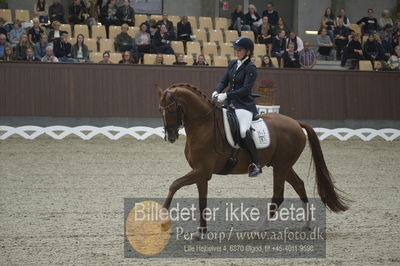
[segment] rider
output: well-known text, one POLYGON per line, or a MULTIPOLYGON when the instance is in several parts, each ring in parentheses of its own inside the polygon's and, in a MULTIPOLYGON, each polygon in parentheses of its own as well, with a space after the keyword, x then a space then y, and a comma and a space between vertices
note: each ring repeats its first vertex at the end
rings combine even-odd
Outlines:
POLYGON ((226 105, 234 108, 237 117, 239 121, 240 133, 242 141, 250 155, 252 163, 249 168, 249 176, 254 177, 263 172, 262 171, 258 158, 257 152, 250 129, 252 119, 258 114, 254 100, 251 94, 251 91, 257 77, 257 69, 250 59, 253 55, 254 45, 253 41, 247 37, 240 37, 235 41, 233 45, 237 59, 230 62, 228 68, 219 84, 217 86, 214 93, 212 95, 213 98, 217 98, 217 101, 221 103, 226 101, 226 105), (225 93, 221 93, 228 85, 230 82, 230 89, 225 93))

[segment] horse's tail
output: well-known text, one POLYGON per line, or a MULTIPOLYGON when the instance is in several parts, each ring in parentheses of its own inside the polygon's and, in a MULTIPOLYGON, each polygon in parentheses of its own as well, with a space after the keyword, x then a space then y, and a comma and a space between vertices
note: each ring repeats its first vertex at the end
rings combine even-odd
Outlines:
POLYGON ((319 140, 317 135, 311 126, 303 122, 299 122, 300 126, 306 130, 315 166, 316 176, 316 182, 318 190, 318 194, 323 202, 331 211, 335 212, 346 211, 348 207, 345 202, 347 199, 343 196, 337 193, 337 189, 334 184, 328 169, 326 165, 320 144, 319 140))

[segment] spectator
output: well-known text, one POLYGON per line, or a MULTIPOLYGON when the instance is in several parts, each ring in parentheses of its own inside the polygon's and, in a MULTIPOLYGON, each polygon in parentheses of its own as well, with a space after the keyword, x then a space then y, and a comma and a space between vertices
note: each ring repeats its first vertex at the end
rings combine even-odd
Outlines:
POLYGON ((380 33, 380 34, 382 38, 382 40, 384 40, 389 43, 392 44, 393 36, 393 26, 392 26, 389 24, 388 24, 385 26, 384 27, 380 33))
POLYGON ((398 30, 393 34, 392 39, 392 47, 397 47, 395 46, 400 45, 400 29, 396 29, 398 30))
POLYGON ((202 66, 209 66, 209 64, 207 63, 204 55, 199 55, 197 59, 193 64, 193 65, 202 66))
POLYGON ((259 27, 258 38, 260 44, 271 44, 273 40, 273 36, 274 32, 271 25, 269 24, 267 15, 262 18, 262 25, 259 27))
POLYGON ((340 60, 342 55, 342 51, 344 50, 348 43, 349 42, 348 37, 350 34, 350 32, 348 28, 344 26, 344 22, 343 19, 339 19, 339 23, 337 27, 334 32, 335 38, 335 43, 337 52, 336 54, 337 60, 340 60))
POLYGON ((317 42, 319 47, 318 52, 320 56, 325 58, 326 59, 334 60, 335 55, 334 54, 333 48, 333 44, 330 38, 327 34, 327 30, 326 29, 322 29, 320 32, 320 35, 318 35, 317 42))
POLYGON ((343 21, 344 26, 348 28, 349 28, 351 24, 349 19, 346 15, 345 9, 343 8, 342 7, 339 11, 339 14, 336 19, 336 25, 339 25, 339 20, 342 19, 343 21))
POLYGON ((68 41, 68 32, 62 30, 61 34, 61 38, 54 41, 54 47, 53 52, 54 50, 54 55, 57 57, 60 62, 75 62, 77 61, 72 58, 72 49, 71 45, 68 41))
POLYGON ((82 4, 81 0, 73 0, 72 3, 69 8, 69 24, 73 24, 71 25, 77 24, 81 24, 82 22, 82 20, 81 15, 84 9, 85 8, 83 2, 82 4))
POLYGON ((391 19, 389 10, 384 10, 382 13, 381 18, 379 18, 379 22, 378 23, 380 28, 382 29, 387 25, 391 25, 391 26, 395 25, 393 23, 392 17, 391 19))
POLYGON ((282 58, 286 50, 286 43, 285 32, 284 30, 280 30, 277 36, 273 39, 272 48, 272 55, 273 57, 277 57, 278 59, 282 58))
POLYGON ((149 33, 147 33, 147 27, 145 23, 142 23, 140 26, 139 31, 136 35, 135 38, 135 42, 137 46, 138 51, 142 56, 143 54, 144 53, 150 53, 151 51, 151 38, 149 33))
POLYGON ((267 3, 267 8, 264 12, 263 10, 262 17, 267 16, 269 20, 269 23, 273 26, 277 26, 280 17, 278 12, 274 10, 274 4, 272 2, 268 2, 270 3, 267 3))
POLYGON ((283 59, 284 57, 284 67, 287 68, 300 68, 299 56, 295 49, 295 45, 294 43, 290 43, 288 46, 288 50, 285 53, 283 59))
POLYGON ((290 32, 289 37, 286 41, 287 49, 290 43, 293 43, 294 45, 296 53, 297 52, 299 52, 303 50, 304 48, 303 41, 297 36, 295 32, 290 32))
POLYGON ((48 39, 47 35, 43 33, 40 38, 40 42, 35 45, 34 48, 35 57, 39 59, 40 61, 46 54, 46 49, 49 45, 48 43, 48 39))
POLYGON ((392 55, 387 62, 388 67, 393 71, 399 71, 400 69, 400 46, 396 46, 395 49, 395 54, 392 55))
POLYGON ((89 50, 86 44, 84 44, 84 37, 82 34, 78 34, 76 43, 72 46, 71 50, 72 56, 76 61, 81 62, 89 62, 89 50))
POLYGON ((168 19, 168 14, 167 12, 163 12, 162 16, 162 20, 158 21, 156 25, 160 29, 162 25, 165 25, 168 32, 171 36, 175 34, 174 32, 174 28, 173 23, 169 20, 168 19))
POLYGON ((117 16, 121 24, 127 24, 130 26, 135 26, 135 13, 134 9, 130 6, 130 0, 124 0, 123 3, 123 5, 117 9, 117 16))
POLYGON ((185 41, 183 42, 191 41, 192 39, 191 37, 193 33, 192 32, 192 28, 187 16, 182 16, 181 20, 177 25, 177 37, 178 41, 185 41))
POLYGON ((53 41, 61 38, 61 33, 60 29, 61 23, 59 21, 55 21, 52 23, 52 27, 53 29, 49 32, 48 37, 49 42, 53 42, 53 41))
POLYGON ((250 27, 244 23, 244 18, 243 7, 240 3, 239 5, 237 5, 234 11, 234 12, 231 13, 231 24, 230 29, 236 30, 240 33, 242 30, 246 31, 250 30, 250 27))
POLYGON ((112 25, 120 25, 120 23, 118 18, 116 15, 117 13, 116 0, 108 0, 106 5, 101 9, 100 21, 106 28, 106 34, 108 39, 109 37, 109 26, 112 25))
POLYGON ((258 67, 256 62, 256 58, 254 55, 250 57, 251 62, 257 66, 258 67))
POLYGON ((39 20, 38 18, 34 18, 33 21, 33 27, 30 28, 28 32, 28 39, 32 46, 33 46, 40 41, 40 37, 44 32, 42 28, 40 27, 39 20))
POLYGON ((375 39, 375 38, 374 34, 370 34, 367 41, 365 42, 363 52, 364 50, 364 55, 366 59, 371 60, 372 64, 375 60, 382 60, 383 52, 383 50, 375 39))
POLYGON ((304 48, 303 50, 299 52, 299 61, 302 69, 312 69, 315 65, 317 61, 315 52, 313 51, 315 50, 310 49, 310 44, 309 42, 305 42, 304 44, 304 48))
POLYGON ((374 36, 377 43, 378 43, 380 51, 381 51, 380 54, 382 54, 382 59, 385 61, 387 61, 393 52, 393 48, 391 45, 391 43, 389 43, 384 40, 382 40, 380 33, 376 33, 374 36))
POLYGON ((53 4, 49 7, 49 14, 50 22, 52 23, 55 21, 57 21, 64 24, 65 22, 64 16, 65 14, 64 8, 62 4, 61 5, 60 0, 53 0, 53 4))
POLYGON ((381 71, 385 71, 384 64, 382 61, 375 61, 373 67, 374 65, 374 71, 381 72, 381 71))
MULTIPOLYGON (((341 66, 343 67, 345 66, 348 59, 356 59, 356 61, 363 60, 365 59, 360 39, 360 34, 358 33, 352 32, 352 39, 349 43, 347 47, 344 51, 344 53, 341 59, 341 66)), ((355 68, 354 60, 351 69, 355 68)))
POLYGON ((285 32, 285 34, 289 34, 290 32, 289 28, 286 26, 286 22, 285 22, 284 18, 280 17, 278 21, 278 25, 273 28, 273 35, 274 37, 279 34, 277 33, 281 30, 284 30, 285 32))
POLYGON ((150 19, 150 20, 145 22, 147 26, 147 31, 150 35, 151 39, 153 39, 155 35, 156 31, 157 32, 159 28, 157 25, 157 23, 154 19, 150 19))
POLYGON ((42 57, 41 62, 59 62, 58 58, 54 56, 53 51, 53 47, 49 46, 46 48, 46 52, 45 56, 42 57))
POLYGON ((174 54, 174 52, 170 44, 170 42, 174 39, 172 35, 168 30, 166 25, 162 23, 159 29, 156 33, 154 37, 154 47, 156 52, 162 54, 174 54))
POLYGON ((321 22, 321 26, 320 30, 325 29, 326 29, 328 34, 331 39, 332 43, 334 39, 334 31, 336 26, 335 21, 335 17, 333 13, 331 8, 327 8, 323 17, 322 18, 321 22))
POLYGON ((1 33, 0 36, 0 56, 1 58, 4 54, 4 52, 5 46, 10 45, 7 43, 6 36, 6 35, 1 33))
POLYGON ((4 26, 6 22, 4 18, 0 17, 0 34, 3 34, 7 36, 8 32, 4 27, 4 26))
POLYGON ((122 52, 128 50, 130 50, 136 52, 134 41, 134 40, 128 33, 129 27, 127 24, 123 24, 121 27, 121 33, 116 36, 115 41, 115 46, 117 50, 117 51, 122 52))
POLYGON ((97 63, 106 64, 113 64, 113 63, 110 59, 110 53, 109 51, 105 51, 102 56, 103 59, 97 63))
POLYGON ((101 12, 102 8, 106 5, 107 1, 108 0, 97 0, 95 5, 97 10, 97 14, 101 14, 101 12))
POLYGON ((153 64, 158 65, 162 65, 164 64, 163 55, 159 54, 157 54, 155 59, 155 63, 153 64))
POLYGON ((373 34, 377 31, 378 27, 378 22, 376 18, 374 17, 374 13, 373 9, 368 9, 368 16, 366 17, 364 17, 357 22, 358 25, 361 25, 362 29, 364 34, 373 34))
POLYGON ((274 68, 277 66, 274 66, 271 59, 268 55, 264 55, 262 59, 261 67, 266 68, 274 68))
POLYGON ((21 59, 24 61, 33 62, 37 61, 41 61, 36 57, 34 55, 34 51, 32 47, 28 47, 26 50, 26 56, 21 59))
POLYGON ((21 35, 25 33, 25 30, 21 27, 21 23, 19 20, 15 20, 13 25, 13 29, 10 31, 9 38, 10 43, 13 48, 17 45, 20 39, 21 35))
POLYGON ((178 54, 176 58, 176 62, 173 63, 173 65, 187 65, 187 64, 184 60, 184 55, 182 54, 178 54))
POLYGON ((258 29, 262 22, 262 21, 259 15, 255 6, 251 4, 248 7, 248 12, 244 17, 244 24, 249 26, 250 28, 253 32, 256 39, 257 39, 258 35, 258 29))
POLYGON ((5 48, 4 49, 3 56, 0 57, 0 61, 14 61, 15 59, 15 57, 13 53, 13 49, 12 49, 11 45, 7 45, 3 47, 5 48))
POLYGON ((130 51, 126 51, 122 53, 122 60, 119 61, 119 64, 135 64, 135 60, 134 62, 132 55, 130 51))
POLYGON ((48 12, 48 7, 45 0, 36 0, 38 1, 34 4, 33 11, 33 16, 39 18, 40 23, 48 23, 49 19, 48 12))
POLYGON ((15 48, 16 56, 19 60, 21 60, 27 56, 26 51, 27 49, 32 47, 28 40, 28 36, 26 34, 22 34, 18 43, 15 48))
POLYGON ((394 26, 396 30, 399 29, 400 29, 400 6, 396 14, 396 17, 393 22, 394 26))
POLYGON ((98 15, 96 7, 92 1, 87 1, 84 5, 84 7, 81 14, 81 19, 84 24, 88 25, 89 29, 91 29, 91 26, 96 25, 98 20, 98 15))

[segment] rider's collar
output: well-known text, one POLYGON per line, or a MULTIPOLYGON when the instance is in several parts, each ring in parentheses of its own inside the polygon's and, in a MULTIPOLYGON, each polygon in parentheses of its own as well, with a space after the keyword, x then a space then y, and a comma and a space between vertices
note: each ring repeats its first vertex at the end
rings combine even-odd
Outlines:
POLYGON ((238 69, 243 63, 249 59, 249 56, 247 56, 242 60, 237 60, 237 68, 235 69, 238 69))

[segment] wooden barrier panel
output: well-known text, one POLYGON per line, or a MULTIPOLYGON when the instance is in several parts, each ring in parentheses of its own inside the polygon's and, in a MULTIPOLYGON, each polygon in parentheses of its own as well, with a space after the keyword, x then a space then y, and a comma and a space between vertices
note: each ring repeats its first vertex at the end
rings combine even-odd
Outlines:
MULTIPOLYGON (((157 83, 166 88, 175 83, 190 83, 199 88, 209 96, 225 71, 225 68, 213 67, 195 67, 144 65, 115 65, 52 63, 31 63, 13 62, 11 63, 0 63, 0 116, 62 116, 85 117, 159 117, 158 108, 158 96, 153 86, 157 83)), ((398 87, 399 74, 390 72, 327 71, 316 70, 259 69, 258 73, 257 86, 264 80, 273 80, 276 85, 276 103, 281 106, 280 113, 299 119, 343 120, 345 119, 400 120, 400 91, 398 87)))

